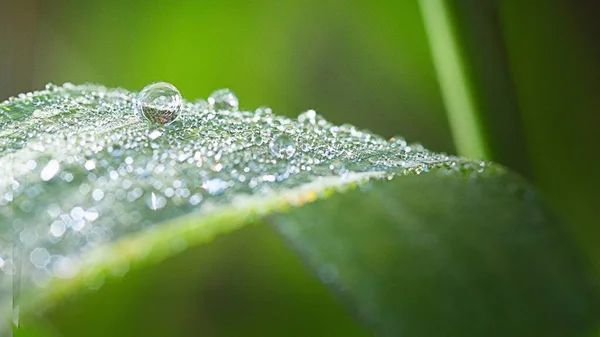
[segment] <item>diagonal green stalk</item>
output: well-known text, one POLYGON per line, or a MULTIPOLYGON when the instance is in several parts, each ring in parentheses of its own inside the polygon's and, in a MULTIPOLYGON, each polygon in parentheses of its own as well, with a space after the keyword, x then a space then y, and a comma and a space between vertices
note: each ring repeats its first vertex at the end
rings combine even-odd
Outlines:
POLYGON ((444 102, 447 110, 450 126, 458 153, 464 156, 493 160, 508 166, 524 175, 529 176, 525 143, 521 129, 521 123, 498 18, 497 1, 485 1, 420 0, 420 5, 444 102))
POLYGON ((470 83, 467 77, 465 65, 459 52, 459 45, 456 34, 453 30, 453 25, 446 2, 438 0, 424 0, 420 2, 426 29, 429 37, 434 62, 438 75, 438 79, 442 90, 443 98, 449 114, 449 120, 458 152, 465 155, 480 158, 490 158, 490 149, 482 131, 470 83))

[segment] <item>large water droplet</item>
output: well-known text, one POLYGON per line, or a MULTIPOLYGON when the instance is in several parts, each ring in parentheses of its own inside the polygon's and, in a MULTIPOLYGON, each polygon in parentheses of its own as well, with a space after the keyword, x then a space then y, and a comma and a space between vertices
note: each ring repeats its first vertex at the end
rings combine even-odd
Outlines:
POLYGON ((292 138, 284 134, 277 136, 270 142, 269 147, 273 155, 279 158, 289 159, 293 157, 296 151, 296 144, 292 138))
POLYGON ((182 97, 176 87, 169 83, 165 82, 155 82, 145 87, 138 95, 136 103, 136 109, 138 114, 153 123, 162 124, 166 125, 171 123, 178 117, 182 107, 182 97))
POLYGON ((213 92, 207 99, 208 103, 210 109, 217 110, 224 110, 237 111, 239 106, 239 102, 237 96, 229 89, 220 89, 213 92))

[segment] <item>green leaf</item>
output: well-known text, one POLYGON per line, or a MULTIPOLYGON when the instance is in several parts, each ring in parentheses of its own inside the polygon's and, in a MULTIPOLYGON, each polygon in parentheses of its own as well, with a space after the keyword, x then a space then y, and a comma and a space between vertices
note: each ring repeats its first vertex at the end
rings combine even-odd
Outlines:
MULTIPOLYGON (((0 317, 30 318, 63 304, 61 310, 69 310, 64 299, 95 290, 102 294, 110 280, 153 268, 160 261, 211 241, 216 236, 265 219, 273 221, 288 240, 300 248, 325 283, 333 284, 366 322, 385 335, 431 336, 526 335, 579 335, 596 325, 597 301, 595 283, 570 240, 551 219, 525 183, 495 165, 432 153, 417 145, 409 145, 400 138, 388 140, 349 125, 335 126, 310 110, 294 121, 274 115, 265 107, 254 112, 238 111, 235 104, 184 103, 180 117, 168 126, 148 123, 135 114, 136 94, 120 89, 66 84, 10 99, 0 105, 0 175, 9 178, 0 180, 0 262, 0 317)), ((9 319, 0 320, 0 329, 7 330, 9 319)))
POLYGON ((356 308, 357 314, 365 319, 386 336, 584 336, 597 321, 598 304, 594 281, 586 272, 589 268, 565 238, 565 234, 539 205, 539 201, 533 191, 512 174, 496 168, 488 168, 486 172, 476 177, 452 174, 443 171, 417 176, 411 175, 389 182, 373 181, 367 196, 357 190, 316 202, 275 218, 279 229, 307 258, 313 267, 356 308), (351 209, 355 212, 339 212, 351 209))

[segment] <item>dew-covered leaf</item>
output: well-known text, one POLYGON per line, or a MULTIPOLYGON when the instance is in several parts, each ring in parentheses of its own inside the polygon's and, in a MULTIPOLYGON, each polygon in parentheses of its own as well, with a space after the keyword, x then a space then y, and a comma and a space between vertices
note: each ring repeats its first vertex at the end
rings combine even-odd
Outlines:
MULTIPOLYGON (((228 90, 217 91, 205 101, 185 102, 173 86, 155 84, 139 96, 128 91, 92 85, 65 85, 11 98, 0 106, 0 318, 42 312, 69 295, 88 289, 99 290, 107 280, 172 256, 224 233, 271 215, 283 234, 305 253, 325 282, 335 284, 358 312, 383 333, 427 336, 444 331, 453 336, 474 336, 483 331, 505 331, 517 335, 531 332, 537 321, 555 315, 553 323, 534 331, 581 332, 591 326, 596 294, 576 251, 548 217, 526 185, 494 165, 429 152, 418 145, 407 145, 400 137, 388 140, 350 125, 334 126, 310 109, 294 120, 274 115, 269 108, 238 112, 238 99, 228 90), (531 309, 531 322, 518 319, 525 308, 531 309), (431 326, 428 316, 440 324, 431 326)), ((8 328, 9 319, 1 320, 0 330, 8 328)))

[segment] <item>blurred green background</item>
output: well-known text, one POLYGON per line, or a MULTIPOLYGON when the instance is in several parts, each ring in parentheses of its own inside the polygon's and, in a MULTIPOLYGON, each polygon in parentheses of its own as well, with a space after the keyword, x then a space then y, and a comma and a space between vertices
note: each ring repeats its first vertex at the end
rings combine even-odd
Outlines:
MULTIPOLYGON (((312 107, 334 123, 351 123, 389 137, 397 134, 437 152, 457 153, 418 1, 350 0, 309 1, 288 0, 170 1, 147 0, 117 1, 24 0, 3 2, 0 6, 0 100, 24 92, 42 88, 46 82, 94 82, 137 91, 157 79, 175 84, 187 100, 207 96, 214 90, 225 86, 236 92, 245 110, 268 104, 278 114, 293 116, 312 107)), ((528 177, 578 240, 592 263, 600 270, 599 226, 600 186, 597 169, 600 140, 600 43, 600 5, 597 1, 541 0, 486 1, 499 4, 497 16, 489 17, 472 12, 457 14, 467 34, 477 34, 480 23, 494 21, 500 34, 500 47, 480 37, 465 48, 465 59, 478 66, 477 56, 493 49, 492 56, 506 61, 506 68, 497 70, 508 79, 509 89, 516 99, 517 118, 514 126, 523 130, 524 140, 517 152, 527 153, 522 173, 528 177)), ((101 323, 85 336, 101 336, 108 330, 134 336, 135 323, 127 323, 128 301, 140 306, 135 322, 163 317, 155 323, 166 329, 181 323, 177 336, 192 335, 204 327, 204 335, 236 335, 235 328, 253 326, 259 336, 265 327, 285 329, 269 332, 290 335, 351 335, 364 333, 332 299, 313 275, 304 270, 299 259, 282 248, 283 257, 272 258, 273 249, 284 244, 259 225, 210 245, 198 256, 189 253, 168 265, 198 271, 191 280, 169 279, 167 275, 179 275, 174 271, 128 278, 129 285, 106 291, 119 300, 122 311, 106 309, 95 311, 89 308, 115 303, 110 296, 75 302, 72 309, 57 314, 47 323, 67 335, 76 335, 95 314, 101 323), (221 300, 227 307, 198 307, 201 296, 149 296, 157 302, 143 304, 122 292, 138 282, 157 285, 146 290, 153 295, 159 289, 170 289, 199 278, 218 281, 198 283, 199 293, 235 292, 221 300), (181 311, 164 309, 163 305, 187 308, 188 317, 177 323, 177 316, 164 313, 181 311), (220 321, 216 313, 221 309, 239 319, 234 322, 220 321), (205 255, 217 261, 212 269, 196 259, 205 255), (239 323, 252 312, 263 318, 239 323), (249 255, 225 247, 235 246, 254 253, 249 255), (290 315, 272 316, 286 309, 290 315), (252 286, 244 287, 249 278, 252 286)), ((503 131, 495 126, 504 118, 501 108, 487 121, 486 130, 503 131)), ((476 87, 494 94, 494 83, 476 82, 476 87)), ((161 335, 159 328, 143 332, 147 335, 161 335)), ((487 71, 483 62, 471 75, 487 71)), ((502 103, 505 87, 493 98, 502 103)))

